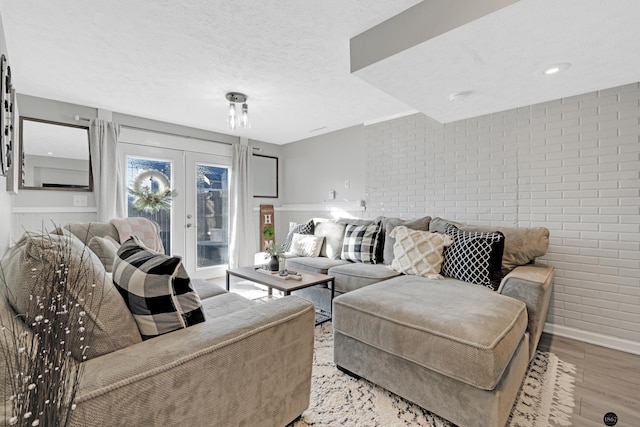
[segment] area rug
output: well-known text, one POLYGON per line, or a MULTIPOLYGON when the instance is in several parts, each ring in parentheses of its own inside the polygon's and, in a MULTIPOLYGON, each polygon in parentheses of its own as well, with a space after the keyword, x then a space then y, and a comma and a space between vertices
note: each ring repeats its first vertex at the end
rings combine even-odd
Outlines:
MULTIPOLYGON (((310 406, 291 427, 328 427, 332 426, 351 427, 377 427, 416 426, 453 427, 451 423, 363 379, 357 380, 338 370, 333 362, 333 331, 330 322, 316 327, 315 334, 315 343, 310 406)), ((559 359, 553 353, 538 352, 530 366, 512 411, 508 426, 517 427, 570 426, 570 420, 574 404, 573 393, 575 366, 559 359)))

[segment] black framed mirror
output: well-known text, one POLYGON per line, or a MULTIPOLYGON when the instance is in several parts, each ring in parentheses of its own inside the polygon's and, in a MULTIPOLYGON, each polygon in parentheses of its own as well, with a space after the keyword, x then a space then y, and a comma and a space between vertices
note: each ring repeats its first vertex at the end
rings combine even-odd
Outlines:
POLYGON ((63 123, 27 117, 20 117, 19 125, 20 151, 20 189, 35 190, 93 191, 93 180, 91 169, 89 142, 89 130, 88 126, 63 123))

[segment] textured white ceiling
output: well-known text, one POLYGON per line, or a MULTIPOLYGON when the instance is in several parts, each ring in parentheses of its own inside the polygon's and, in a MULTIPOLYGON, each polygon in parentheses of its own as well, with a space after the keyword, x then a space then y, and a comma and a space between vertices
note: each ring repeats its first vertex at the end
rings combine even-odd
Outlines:
POLYGON ((402 94, 401 98, 408 104, 440 122, 449 122, 640 81, 640 0, 522 0, 514 4, 357 71, 355 75, 390 94, 402 94), (549 76, 542 71, 555 63, 570 63, 571 67, 560 73, 549 76), (467 91, 470 95, 462 101, 450 102, 450 94, 467 91))
POLYGON ((248 94, 252 129, 238 131, 237 135, 280 144, 418 109, 442 121, 563 97, 569 84, 573 94, 619 85, 622 80, 640 81, 637 28, 640 0, 525 0, 357 72, 358 77, 349 73, 349 39, 415 4, 418 0, 395 0, 391 2, 368 0, 289 1, 283 0, 146 0, 114 0, 106 2, 75 0, 0 0, 0 12, 4 26, 15 88, 20 93, 96 107, 184 125, 227 133, 225 92, 238 91, 248 94), (554 62, 570 62, 574 65, 565 73, 544 79, 535 71, 554 62), (473 90, 474 94, 464 102, 453 105, 447 99, 452 91, 473 90), (398 96, 393 98, 362 79, 398 96))
POLYGON ((0 9, 5 31, 14 85, 19 93, 86 105, 149 118, 227 133, 226 115, 228 104, 224 96, 229 90, 248 94, 252 129, 239 131, 238 135, 274 143, 286 143, 360 123, 370 118, 390 115, 411 108, 349 74, 349 38, 415 4, 418 0, 395 0, 391 2, 360 0, 293 1, 285 0, 201 0, 163 1, 121 0, 99 1, 71 0, 0 0, 0 9), (309 131, 326 126, 318 133, 309 131))

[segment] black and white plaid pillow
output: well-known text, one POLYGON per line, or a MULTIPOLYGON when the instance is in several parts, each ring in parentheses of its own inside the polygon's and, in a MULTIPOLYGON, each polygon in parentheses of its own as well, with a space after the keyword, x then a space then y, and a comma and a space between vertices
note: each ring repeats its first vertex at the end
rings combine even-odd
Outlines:
POLYGON ((294 233, 301 234, 309 235, 314 233, 314 223, 312 219, 306 223, 302 224, 296 224, 295 226, 291 227, 284 243, 284 249, 286 253, 290 251, 294 233))
POLYGON ((200 298, 192 287, 180 257, 173 257, 152 251, 145 247, 137 237, 133 236, 122 244, 117 253, 113 267, 113 281, 133 316, 143 339, 147 339, 205 321, 200 298))
POLYGON ((501 265, 504 248, 504 235, 500 232, 473 232, 460 230, 455 226, 450 224, 445 227, 445 233, 453 238, 453 244, 445 248, 441 275, 454 278, 466 282, 485 286, 493 290, 497 290, 501 280, 501 265))
POLYGON ((349 261, 376 264, 378 256, 378 248, 380 244, 380 239, 382 232, 382 228, 379 222, 375 224, 365 225, 346 224, 346 226, 341 255, 341 259, 349 261))

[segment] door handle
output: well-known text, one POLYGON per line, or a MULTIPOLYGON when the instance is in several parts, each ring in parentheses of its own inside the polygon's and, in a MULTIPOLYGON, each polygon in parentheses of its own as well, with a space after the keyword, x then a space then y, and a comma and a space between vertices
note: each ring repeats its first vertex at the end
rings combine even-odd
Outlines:
POLYGON ((191 223, 187 223, 186 226, 186 228, 191 228, 193 225, 191 223))

